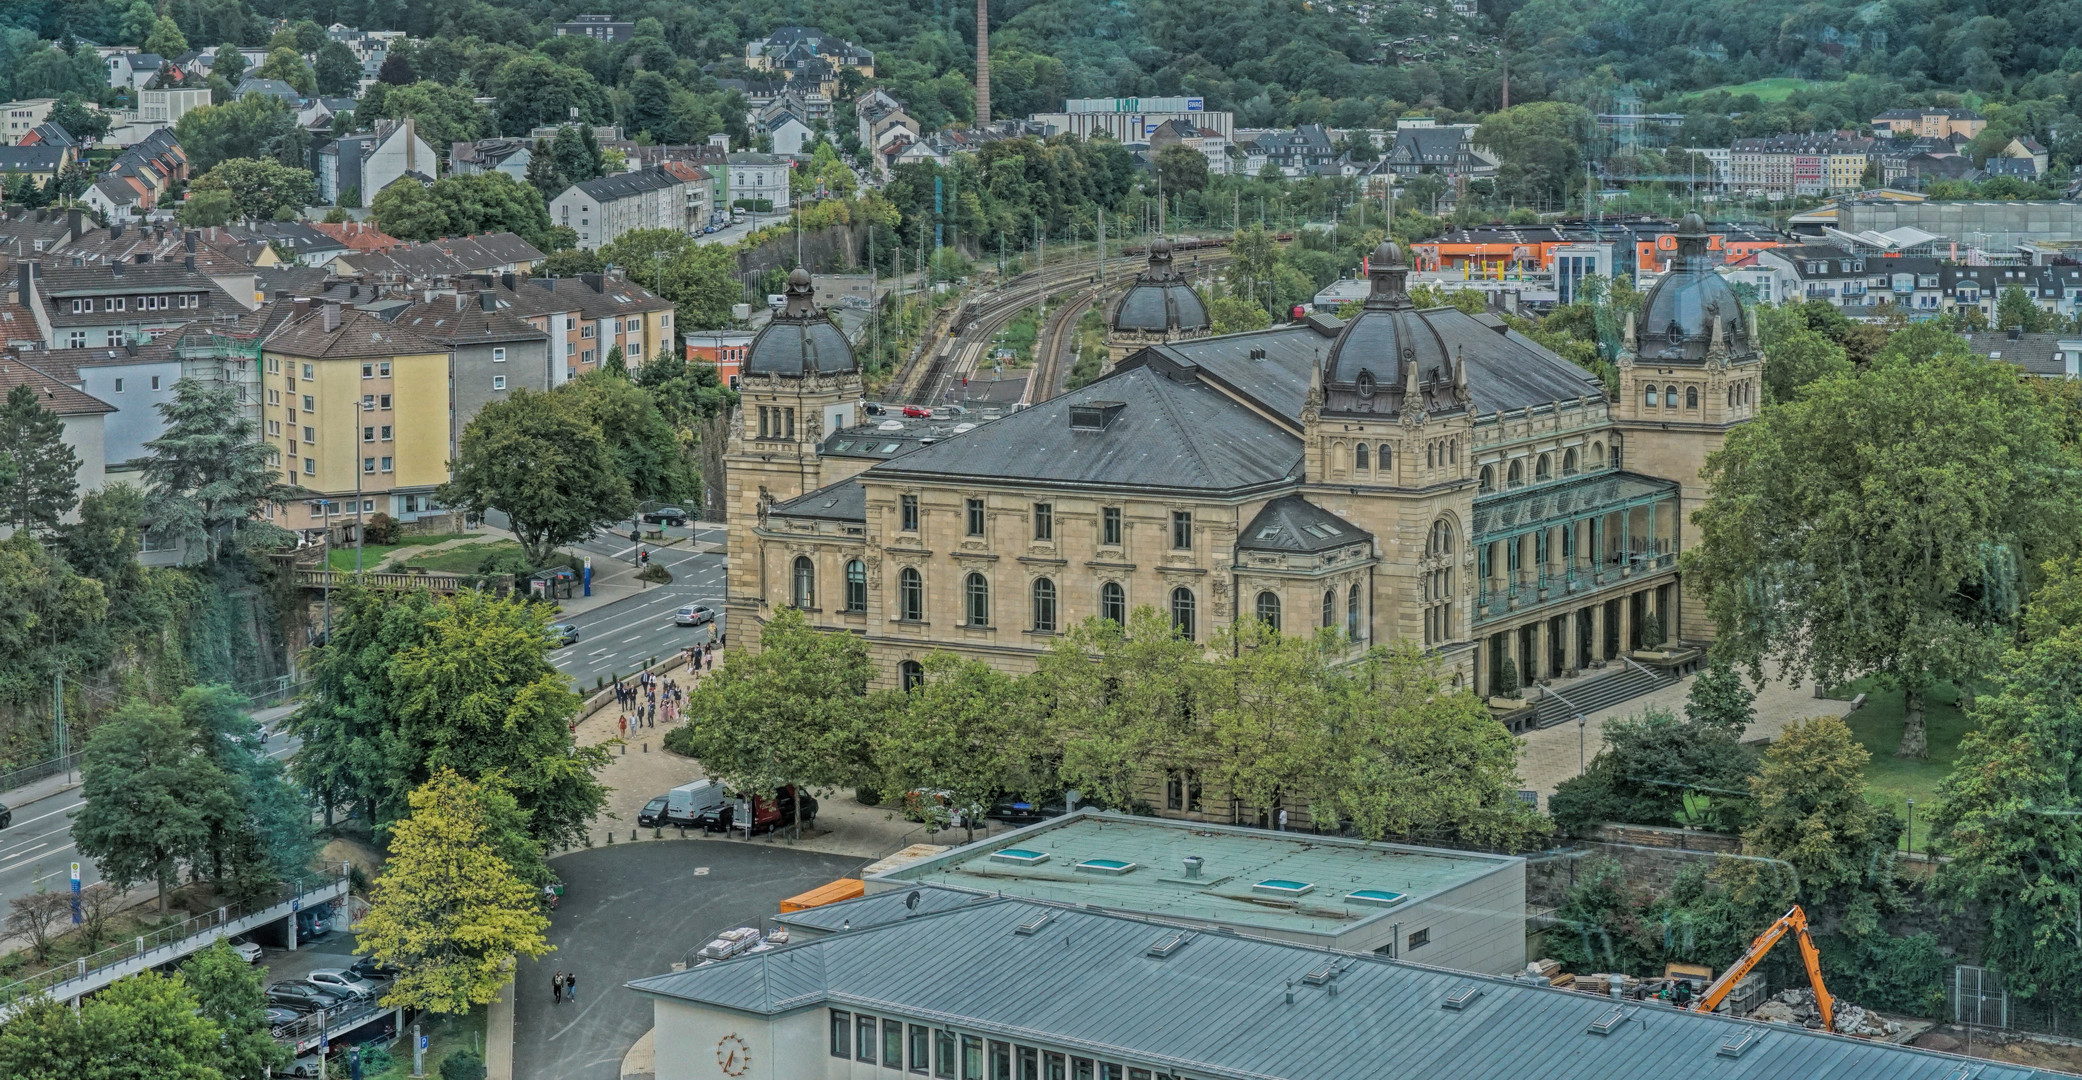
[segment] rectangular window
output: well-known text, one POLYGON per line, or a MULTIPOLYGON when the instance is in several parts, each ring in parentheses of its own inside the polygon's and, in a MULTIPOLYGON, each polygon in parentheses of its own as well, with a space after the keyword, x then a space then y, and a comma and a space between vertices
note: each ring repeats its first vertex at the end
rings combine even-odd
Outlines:
POLYGON ((1193 546, 1193 524, 1191 511, 1173 511, 1172 516, 1172 548, 1176 550, 1191 550, 1193 546))
POLYGON ((362 430, 362 441, 367 442, 374 442, 376 429, 372 426, 365 426, 362 430))
POLYGON ((903 1036, 904 1023, 886 1018, 882 1022, 882 1066, 900 1070, 903 1066, 904 1041, 903 1036))
POLYGON ((1064 1055, 1052 1052, 1044 1052, 1043 1057, 1043 1071, 1042 1080, 1068 1080, 1066 1073, 1064 1055))
POLYGON ((1018 1080, 1039 1080, 1038 1053, 1037 1048, 1021 1046, 1017 1048, 1018 1068, 1018 1080))
POLYGON ((965 500, 967 527, 967 536, 984 536, 985 526, 984 500, 972 498, 965 500))
POLYGON ((962 1036, 962 1064, 960 1080, 984 1080, 983 1057, 983 1042, 978 1036, 962 1036))
POLYGON ((1120 507, 1106 507, 1102 509, 1100 544, 1107 546, 1118 546, 1122 544, 1122 511, 1120 507))
POLYGON ((928 1073, 930 1068, 931 1029, 921 1025, 911 1025, 908 1030, 909 1048, 909 1071, 921 1075, 928 1073))
POLYGON ((393 441, 393 427, 390 425, 383 425, 380 429, 380 439, 383 441, 393 441))
POLYGON ((495 347, 493 350, 493 362, 498 363, 502 363, 506 361, 507 357, 506 355, 507 351, 505 347, 495 347))
POLYGON ((150 390, 157 391, 161 389, 161 376, 155 375, 150 377, 150 390))
POLYGON ((376 458, 372 457, 366 457, 362 459, 363 461, 363 472, 367 474, 373 474, 376 470, 376 458))
POLYGON ((506 383, 507 381, 505 375, 495 375, 493 378, 493 389, 496 391, 504 391, 507 387, 506 383))
POLYGON ((1091 1059, 1079 1058, 1071 1058, 1071 1080, 1096 1080, 1094 1063, 1091 1059))
POLYGON ((368 379, 374 377, 374 367, 373 363, 364 363, 361 367, 361 378, 368 379))
POLYGON ((279 358, 269 358, 267 361, 267 369, 268 373, 279 374, 281 371, 281 362, 279 358))
POLYGON ((302 395, 302 409, 307 412, 315 412, 314 400, 311 394, 302 395))
POLYGON ((302 365, 302 377, 307 380, 314 378, 314 369, 312 364, 306 363, 302 365))
POLYGON ((365 411, 375 408, 375 396, 364 394, 361 400, 361 408, 365 411))
POLYGON ((1427 927, 1410 933, 1407 940, 1407 950, 1414 950, 1429 943, 1429 931, 1427 927))
POLYGON ((1034 539, 1038 541, 1051 541, 1053 537, 1052 504, 1048 503, 1036 503, 1033 508, 1034 516, 1034 539))
POLYGON ((1101 1080, 1122 1080, 1123 1074, 1123 1067, 1116 1063, 1101 1063, 1101 1080))
POLYGON ((379 377, 388 378, 391 374, 391 366, 390 362, 381 362, 378 366, 378 371, 379 377))
POLYGON ((851 1031, 852 1026, 850 1013, 838 1010, 831 1010, 830 1055, 843 1059, 851 1057, 850 1049, 851 1031))
POLYGON ((279 436, 281 432, 280 420, 268 420, 269 435, 274 436, 279 436))
POLYGON ((315 475, 315 460, 306 456, 303 461, 303 472, 307 475, 315 475))
POLYGON ((956 1041, 954 1033, 943 1029, 934 1029, 935 1058, 934 1065, 934 1076, 940 1080, 955 1080, 957 1067, 956 1058, 956 1041))
POLYGON ((990 1047, 991 1072, 989 1080, 1014 1080, 1012 1070, 1012 1048, 1010 1044, 991 1040, 990 1047))
POLYGON ((303 442, 310 443, 315 442, 315 435, 314 428, 310 426, 305 426, 302 428, 303 442))
POLYGON ((124 389, 124 380, 121 378, 115 378, 113 384, 114 393, 122 393, 124 389))
POLYGON ((392 408, 392 395, 388 394, 379 395, 379 401, 378 408, 387 410, 392 408))
POLYGON ((393 471, 393 457, 386 456, 381 458, 381 471, 388 473, 393 471))
POLYGON ((1150 1070, 1134 1068, 1130 1068, 1128 1071, 1129 1080, 1151 1080, 1151 1074, 1150 1070))
POLYGON ((87 333, 84 331, 73 331, 69 334, 68 343, 70 348, 79 349, 87 348, 87 333))
POLYGON ((877 1022, 874 1017, 859 1014, 856 1018, 856 1060, 872 1064, 876 1061, 877 1022))
POLYGON ((909 532, 916 532, 919 527, 919 507, 917 495, 900 495, 900 531, 909 532))

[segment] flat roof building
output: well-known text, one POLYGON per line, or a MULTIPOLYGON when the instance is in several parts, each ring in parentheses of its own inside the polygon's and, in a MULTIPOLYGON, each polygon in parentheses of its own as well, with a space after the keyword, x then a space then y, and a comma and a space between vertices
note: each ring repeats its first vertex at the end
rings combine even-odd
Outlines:
POLYGON ((865 879, 867 897, 926 885, 1081 905, 1349 951, 1410 958, 1437 966, 1492 973, 1514 973, 1525 966, 1525 862, 1518 857, 1119 814, 1085 809, 865 879))
POLYGON ((1374 1080, 1384 1077, 1520 1080, 1561 1077, 1615 1080, 1811 1080, 1822 1077, 1904 1080, 2034 1080, 2033 1068, 1641 1002, 1621 1002, 1513 979, 1470 974, 1229 933, 1197 931, 1125 916, 1007 897, 989 898, 635 981, 627 986, 654 1001, 656 1079, 828 1080, 915 1075, 944 1080, 1027 1077, 1055 1080, 1374 1080))

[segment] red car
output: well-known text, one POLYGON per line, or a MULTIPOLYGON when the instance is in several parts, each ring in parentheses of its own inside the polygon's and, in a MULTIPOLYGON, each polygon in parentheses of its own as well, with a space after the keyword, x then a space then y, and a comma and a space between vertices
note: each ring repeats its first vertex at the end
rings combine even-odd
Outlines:
POLYGON ((931 418, 931 409, 916 405, 905 405, 902 410, 902 415, 907 418, 931 418))

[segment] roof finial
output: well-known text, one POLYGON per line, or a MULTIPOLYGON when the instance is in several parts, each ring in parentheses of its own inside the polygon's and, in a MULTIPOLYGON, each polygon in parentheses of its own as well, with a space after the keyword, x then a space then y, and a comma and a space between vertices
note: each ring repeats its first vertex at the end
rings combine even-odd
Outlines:
POLYGON ((1636 330, 1636 315, 1632 310, 1627 313, 1623 337, 1623 346, 1630 351, 1638 349, 1636 330))

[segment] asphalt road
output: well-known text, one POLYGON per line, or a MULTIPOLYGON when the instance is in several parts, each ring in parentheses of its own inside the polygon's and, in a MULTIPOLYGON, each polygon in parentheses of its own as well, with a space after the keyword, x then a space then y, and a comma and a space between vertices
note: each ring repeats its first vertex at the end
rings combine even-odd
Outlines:
MULTIPOLYGON (((82 885, 100 880, 94 861, 79 855, 69 829, 82 804, 81 790, 78 786, 27 802, 11 804, 12 824, 0 834, 0 908, 4 908, 4 901, 44 889, 57 892, 69 889, 70 864, 76 860, 82 863, 82 885)), ((275 735, 267 744, 269 755, 280 759, 290 753, 294 744, 285 736, 275 735)), ((264 710, 257 715, 273 718, 278 710, 264 710)))
MULTIPOLYGON (((552 663, 575 680, 583 690, 591 690, 597 680, 635 672, 653 657, 662 658, 685 646, 708 638, 709 630, 675 626, 672 615, 679 606, 700 601, 720 610, 726 581, 724 555, 697 553, 684 546, 658 548, 645 544, 653 563, 664 566, 675 576, 672 583, 632 593, 620 599, 564 619, 579 628, 580 641, 553 652, 552 663)), ((600 536, 572 547, 593 556, 597 581, 608 562, 628 567, 635 548, 625 537, 600 536)), ((699 539, 711 542, 723 540, 724 527, 720 525, 697 525, 699 539)))
POLYGON ((568 886, 548 934, 555 952, 518 965, 514 1068, 516 1080, 618 1080, 622 1057, 653 1023, 653 1003, 624 986, 631 980, 663 973, 722 930, 741 925, 761 925, 776 913, 779 900, 854 872, 866 861, 854 857, 799 851, 761 841, 677 840, 623 844, 580 851, 555 859, 550 865, 568 886), (551 975, 560 969, 578 975, 578 1003, 552 1004, 551 975))

